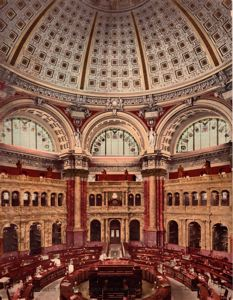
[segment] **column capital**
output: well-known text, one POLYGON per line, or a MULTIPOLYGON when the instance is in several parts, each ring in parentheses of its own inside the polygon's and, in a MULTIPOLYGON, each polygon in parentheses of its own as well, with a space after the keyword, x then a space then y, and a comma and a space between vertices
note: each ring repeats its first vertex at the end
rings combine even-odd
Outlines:
POLYGON ((142 164, 142 174, 144 177, 151 176, 165 176, 167 173, 167 165, 170 158, 159 150, 156 151, 156 152, 152 154, 148 154, 148 153, 143 156, 141 160, 142 164))
POLYGON ((167 172, 167 171, 163 169, 159 169, 155 168, 157 169, 150 169, 142 170, 141 172, 143 177, 148 177, 153 176, 157 177, 158 176, 166 176, 167 172))
POLYGON ((78 177, 87 178, 89 173, 89 171, 88 170, 78 169, 67 169, 69 170, 64 170, 63 172, 63 176, 66 177, 78 177))
POLYGON ((73 152, 75 151, 70 151, 70 152, 63 154, 60 157, 63 162, 63 164, 64 172, 65 176, 70 176, 71 174, 74 176, 79 175, 88 174, 89 164, 89 158, 84 154, 80 154, 73 152))

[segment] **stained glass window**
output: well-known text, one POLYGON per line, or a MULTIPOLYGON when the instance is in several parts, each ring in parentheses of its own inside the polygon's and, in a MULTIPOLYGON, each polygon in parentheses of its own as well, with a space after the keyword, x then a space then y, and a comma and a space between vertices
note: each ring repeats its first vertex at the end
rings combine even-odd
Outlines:
POLYGON ((1 141, 4 143, 18 146, 22 146, 27 148, 48 151, 54 151, 54 147, 50 136, 48 132, 39 124, 31 120, 24 118, 13 118, 9 119, 6 119, 3 124, 3 129, 1 133, 1 141))
POLYGON ((216 118, 207 118, 198 121, 192 124, 184 130, 179 139, 177 145, 176 152, 184 152, 197 150, 222 144, 226 143, 230 141, 230 129, 228 125, 224 120, 216 118))
POLYGON ((115 128, 111 128, 104 131, 97 136, 92 144, 91 149, 91 151, 92 155, 97 156, 135 156, 139 154, 139 148, 133 136, 127 132, 127 131, 115 128))

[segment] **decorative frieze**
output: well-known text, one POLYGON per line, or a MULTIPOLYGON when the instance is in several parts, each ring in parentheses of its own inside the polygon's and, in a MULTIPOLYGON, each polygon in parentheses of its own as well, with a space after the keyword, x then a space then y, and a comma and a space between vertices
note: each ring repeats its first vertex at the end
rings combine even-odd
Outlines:
POLYGON ((54 158, 50 158, 32 154, 20 152, 15 152, 10 150, 4 149, 0 149, 0 163, 1 165, 5 165, 16 166, 17 161, 20 160, 24 168, 25 167, 31 167, 41 169, 41 168, 46 169, 49 167, 52 167, 52 169, 61 170, 62 168, 62 162, 58 160, 58 155, 54 156, 54 158))
MULTIPOLYGON (((230 67, 225 69, 225 70, 215 74, 201 81, 195 83, 191 85, 187 86, 168 92, 153 93, 149 96, 144 95, 128 97, 121 97, 120 106, 118 102, 117 107, 130 106, 136 106, 143 105, 147 106, 153 104, 157 104, 162 103, 173 100, 189 98, 193 96, 200 95, 207 92, 207 91, 214 90, 222 86, 224 83, 229 81, 231 77, 230 67)), ((41 86, 19 76, 1 66, 0 69, 0 74, 1 78, 12 86, 16 86, 30 93, 32 93, 41 97, 53 99, 63 101, 67 103, 72 103, 79 106, 84 105, 106 106, 106 103, 108 103, 109 97, 95 96, 87 96, 69 93, 56 90, 51 88, 41 86)), ((111 97, 111 105, 114 98, 116 97, 111 97)), ((119 96, 115 99, 119 102, 119 96)))

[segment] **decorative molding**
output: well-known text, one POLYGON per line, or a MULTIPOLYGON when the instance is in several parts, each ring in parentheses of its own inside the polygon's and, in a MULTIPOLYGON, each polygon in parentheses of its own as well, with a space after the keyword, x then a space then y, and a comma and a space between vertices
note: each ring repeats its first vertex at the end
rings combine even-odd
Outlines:
POLYGON ((157 150, 155 154, 151 154, 145 155, 142 159, 142 175, 145 176, 155 175, 160 176, 165 176, 167 172, 169 159, 168 157, 163 155, 160 150, 157 150))
MULTIPOLYGON (((223 86, 231 80, 231 76, 232 72, 230 66, 225 69, 209 77, 191 85, 168 92, 153 93, 147 97, 146 95, 127 97, 121 97, 120 106, 121 110, 125 106, 137 106, 142 105, 149 106, 155 104, 163 103, 168 101, 188 98, 206 93, 208 91, 216 89, 223 86)), ((88 96, 59 91, 51 88, 41 86, 21 77, 13 72, 0 65, 0 75, 3 81, 4 81, 13 87, 17 87, 35 95, 48 99, 52 99, 66 102, 67 103, 72 103, 77 106, 86 106, 90 105, 99 106, 105 106, 108 101, 109 97, 105 96, 88 96)), ((119 96, 117 97, 111 97, 111 102, 117 100, 119 101, 119 96)))
POLYGON ((83 155, 73 154, 75 153, 69 153, 69 154, 62 156, 62 158, 64 162, 64 170, 78 171, 86 173, 87 172, 88 174, 88 163, 89 161, 87 157, 83 155))
POLYGON ((75 124, 79 127, 81 126, 84 119, 88 118, 91 114, 88 108, 82 106, 74 105, 69 106, 71 107, 66 108, 66 113, 68 113, 74 121, 75 124))
POLYGON ((20 160, 23 166, 23 168, 27 167, 31 167, 35 169, 40 168, 46 169, 46 171, 48 167, 52 167, 54 169, 61 170, 62 168, 62 162, 58 160, 58 157, 51 158, 47 158, 39 156, 16 152, 10 151, 4 149, 0 149, 0 158, 1 156, 0 163, 2 165, 9 165, 16 166, 17 161, 20 160))
POLYGON ((116 99, 114 98, 108 98, 106 104, 106 110, 108 111, 112 111, 113 116, 116 116, 117 115, 117 111, 123 111, 123 103, 121 98, 116 99))
POLYGON ((204 161, 209 160, 212 162, 219 162, 219 163, 224 161, 224 159, 228 159, 230 164, 231 160, 231 152, 232 148, 231 145, 231 141, 228 145, 223 148, 215 150, 215 151, 199 153, 196 154, 193 152, 189 154, 189 153, 178 154, 171 156, 171 165, 177 164, 178 165, 183 164, 181 165, 187 164, 191 165, 196 166, 200 164, 204 165, 203 164, 204 161))

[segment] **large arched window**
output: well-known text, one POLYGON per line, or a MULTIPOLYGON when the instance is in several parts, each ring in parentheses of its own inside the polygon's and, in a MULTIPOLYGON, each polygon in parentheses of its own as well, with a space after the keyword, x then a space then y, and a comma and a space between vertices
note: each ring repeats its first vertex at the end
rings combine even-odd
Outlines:
POLYGON ((180 137, 177 144, 176 152, 184 152, 197 150, 213 146, 221 145, 230 141, 230 129, 228 125, 224 120, 216 118, 206 118, 208 119, 203 119, 196 122, 192 124, 187 128, 183 132, 180 137))
POLYGON ((92 144, 91 149, 91 151, 92 155, 99 156, 135 156, 139 154, 139 148, 134 138, 131 134, 124 130, 115 128, 111 128, 104 131, 97 136, 92 144))
POLYGON ((3 124, 3 129, 1 133, 1 139, 3 143, 19 146, 21 146, 32 149, 36 149, 46 151, 54 151, 54 146, 51 138, 48 132, 39 124, 31 120, 24 118, 20 118, 16 118, 6 119, 3 124))

